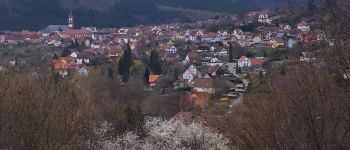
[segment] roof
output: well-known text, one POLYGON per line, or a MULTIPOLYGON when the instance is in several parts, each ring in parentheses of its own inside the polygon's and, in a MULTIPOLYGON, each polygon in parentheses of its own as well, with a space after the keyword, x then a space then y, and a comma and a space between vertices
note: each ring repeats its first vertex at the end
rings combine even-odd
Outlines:
POLYGON ((259 59, 255 58, 251 58, 250 61, 252 65, 262 65, 263 63, 263 61, 259 59))
POLYGON ((243 61, 248 57, 244 56, 241 56, 239 60, 239 61, 243 61))
POLYGON ((45 28, 46 29, 41 30, 42 33, 46 33, 51 34, 49 33, 60 31, 60 30, 65 31, 68 29, 68 25, 50 25, 45 28))
POLYGON ((196 78, 194 81, 194 87, 203 88, 213 88, 214 84, 214 79, 208 78, 210 79, 206 78, 196 78))
POLYGON ((298 26, 309 26, 309 23, 303 20, 303 22, 302 20, 299 24, 298 22, 298 26))
POLYGON ((157 83, 160 77, 160 75, 149 75, 149 79, 148 82, 151 83, 157 83))
POLYGON ((91 31, 82 29, 70 29, 66 30, 65 34, 71 35, 84 34, 91 34, 91 31))
POLYGON ((53 65, 55 70, 69 69, 73 69, 71 68, 74 67, 75 63, 73 58, 69 57, 59 57, 61 58, 52 60, 53 65))
POLYGON ((214 66, 208 68, 208 72, 211 73, 215 72, 220 69, 220 66, 218 65, 214 66))

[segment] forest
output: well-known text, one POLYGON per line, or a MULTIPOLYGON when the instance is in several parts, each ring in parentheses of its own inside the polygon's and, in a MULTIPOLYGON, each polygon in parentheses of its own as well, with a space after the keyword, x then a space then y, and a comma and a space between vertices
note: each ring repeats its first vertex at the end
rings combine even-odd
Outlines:
MULTIPOLYGON (((1 0, 0 3, 0 30, 20 30, 24 29, 35 30, 40 30, 50 24, 66 24, 66 19, 71 9, 75 16, 77 27, 84 26, 110 27, 133 26, 143 24, 145 25, 183 21, 191 21, 194 19, 186 15, 187 11, 179 11, 176 9, 187 9, 193 11, 198 11, 200 10, 215 13, 238 13, 265 8, 271 9, 282 4, 287 4, 286 1, 270 0, 267 1, 243 0, 234 1, 230 0, 220 0, 216 1, 208 0, 179 0, 175 1, 153 0, 126 0, 105 2, 100 2, 85 0, 1 0), (163 6, 174 9, 166 10, 159 8, 163 6)), ((290 0, 289 5, 294 4, 299 4, 303 3, 303 0, 290 0)))

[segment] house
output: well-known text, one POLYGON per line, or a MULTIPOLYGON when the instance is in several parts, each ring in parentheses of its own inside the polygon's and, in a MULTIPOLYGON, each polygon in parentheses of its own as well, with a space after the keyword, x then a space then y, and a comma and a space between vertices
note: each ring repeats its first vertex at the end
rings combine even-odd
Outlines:
POLYGON ((54 33, 49 36, 48 37, 46 40, 46 43, 49 45, 54 45, 56 47, 60 47, 62 44, 61 39, 62 41, 62 39, 58 33, 54 33))
POLYGON ((238 67, 242 68, 243 67, 261 67, 263 64, 263 60, 259 59, 254 57, 255 58, 247 58, 246 56, 242 56, 238 61, 238 67))
POLYGON ((174 46, 169 47, 171 48, 166 48, 166 51, 170 53, 177 53, 177 48, 174 46))
POLYGON ((259 59, 254 57, 255 58, 250 58, 250 62, 252 66, 253 67, 260 68, 263 64, 263 60, 259 59))
POLYGON ((79 67, 78 71, 78 75, 85 77, 89 76, 88 75, 88 70, 86 66, 82 66, 80 67, 79 67))
POLYGON ((81 54, 77 54, 76 62, 78 65, 85 64, 89 64, 90 62, 90 58, 88 54, 82 53, 81 54))
POLYGON ((150 87, 152 88, 156 86, 161 76, 159 75, 149 75, 149 77, 148 82, 150 87))
POLYGON ((101 48, 101 46, 98 42, 94 41, 91 43, 91 48, 93 49, 97 49, 101 48))
POLYGON ((301 42, 308 44, 312 44, 317 41, 317 38, 315 34, 311 33, 307 32, 309 33, 301 32, 303 33, 299 33, 298 38, 299 38, 301 42))
POLYGON ((194 73, 193 75, 189 70, 186 70, 182 75, 181 77, 183 78, 181 79, 188 83, 193 84, 193 81, 195 77, 194 73))
POLYGON ((250 67, 252 65, 250 61, 250 59, 245 56, 242 56, 238 61, 238 67, 242 68, 243 67, 250 67))
POLYGON ((195 63, 199 61, 200 59, 200 55, 197 53, 192 51, 188 53, 185 59, 186 63, 195 63))
POLYGON ((302 52, 299 59, 301 62, 311 62, 316 60, 316 58, 314 54, 310 52, 302 52))
POLYGON ((181 79, 190 84, 193 84, 194 77, 195 78, 197 77, 199 72, 198 72, 197 68, 193 65, 190 65, 186 70, 181 76, 181 79))
POLYGON ((215 66, 209 67, 208 69, 208 73, 212 76, 223 76, 225 73, 225 71, 221 66, 217 65, 215 66))
POLYGON ((275 38, 271 39, 268 43, 272 48, 278 48, 286 46, 285 45, 284 40, 283 40, 279 38, 275 38))
POLYGON ((123 50, 123 46, 120 44, 116 44, 110 43, 108 46, 108 54, 107 54, 110 59, 118 58, 122 56, 123 50))
POLYGON ((215 94, 214 79, 210 78, 198 78, 194 80, 194 86, 193 90, 196 92, 206 93, 211 94, 215 94))
POLYGON ((5 35, 2 35, 1 33, 0 38, 0 44, 4 43, 5 41, 5 35))
POLYGON ((268 15, 268 11, 263 11, 259 14, 258 18, 258 22, 260 23, 264 23, 271 24, 272 23, 272 19, 270 19, 268 15))
POLYGON ((67 31, 66 29, 65 35, 68 37, 75 39, 82 39, 91 38, 92 36, 92 32, 88 30, 80 29, 68 29, 67 31))
POLYGON ((297 29, 303 32, 309 32, 311 30, 310 25, 309 23, 304 20, 302 21, 301 22, 297 24, 297 29))
POLYGON ((128 28, 122 28, 118 30, 117 34, 120 35, 124 35, 128 34, 129 30, 128 28))
POLYGON ((70 57, 61 57, 57 59, 53 59, 52 61, 53 67, 53 69, 57 72, 63 77, 67 76, 68 74, 68 70, 74 70, 74 72, 77 66, 75 62, 74 58, 70 57))

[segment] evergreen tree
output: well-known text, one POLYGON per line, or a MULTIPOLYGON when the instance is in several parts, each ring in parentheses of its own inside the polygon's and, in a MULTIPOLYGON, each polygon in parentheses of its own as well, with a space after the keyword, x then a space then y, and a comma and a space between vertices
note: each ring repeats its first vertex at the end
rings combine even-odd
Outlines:
POLYGON ((58 55, 55 53, 54 52, 53 59, 58 59, 58 55))
POLYGON ((230 43, 229 46, 229 61, 232 62, 233 60, 233 50, 232 43, 230 43))
POLYGON ((70 55, 71 53, 69 48, 64 48, 63 52, 62 50, 62 55, 60 56, 65 57, 66 57, 70 55))
POLYGON ((148 85, 148 81, 150 73, 149 69, 147 67, 145 68, 144 77, 144 81, 145 85, 148 85))
POLYGON ((123 54, 123 55, 120 59, 118 63, 118 70, 119 74, 123 76, 122 80, 125 82, 128 81, 129 72, 130 68, 131 67, 133 62, 132 61, 132 52, 129 44, 128 44, 126 49, 123 54))
POLYGON ((156 51, 152 51, 150 57, 150 66, 151 70, 154 74, 158 74, 157 75, 162 73, 162 70, 161 65, 159 59, 159 55, 156 51))

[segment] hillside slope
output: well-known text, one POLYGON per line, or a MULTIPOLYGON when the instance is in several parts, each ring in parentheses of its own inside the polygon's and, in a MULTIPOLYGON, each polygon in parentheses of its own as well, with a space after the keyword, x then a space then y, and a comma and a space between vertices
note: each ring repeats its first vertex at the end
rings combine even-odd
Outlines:
MULTIPOLYGON (((270 8, 284 4, 286 0, 200 0, 97 0, 99 1, 93 0, 0 0, 0 13, 2 14, 0 17, 0 30, 5 30, 28 29, 35 30, 40 29, 49 24, 65 24, 67 15, 69 10, 73 10, 76 20, 77 26, 86 26, 90 25, 94 26, 105 27, 130 26, 140 24, 153 24, 177 21, 191 21, 191 15, 185 14, 188 12, 203 11, 207 12, 202 17, 211 17, 210 12, 216 14, 221 12, 232 13, 244 12, 250 10, 265 8, 270 8), (165 8, 173 8, 171 9, 163 9, 165 8)), ((289 0, 298 3, 304 0, 289 0)))

